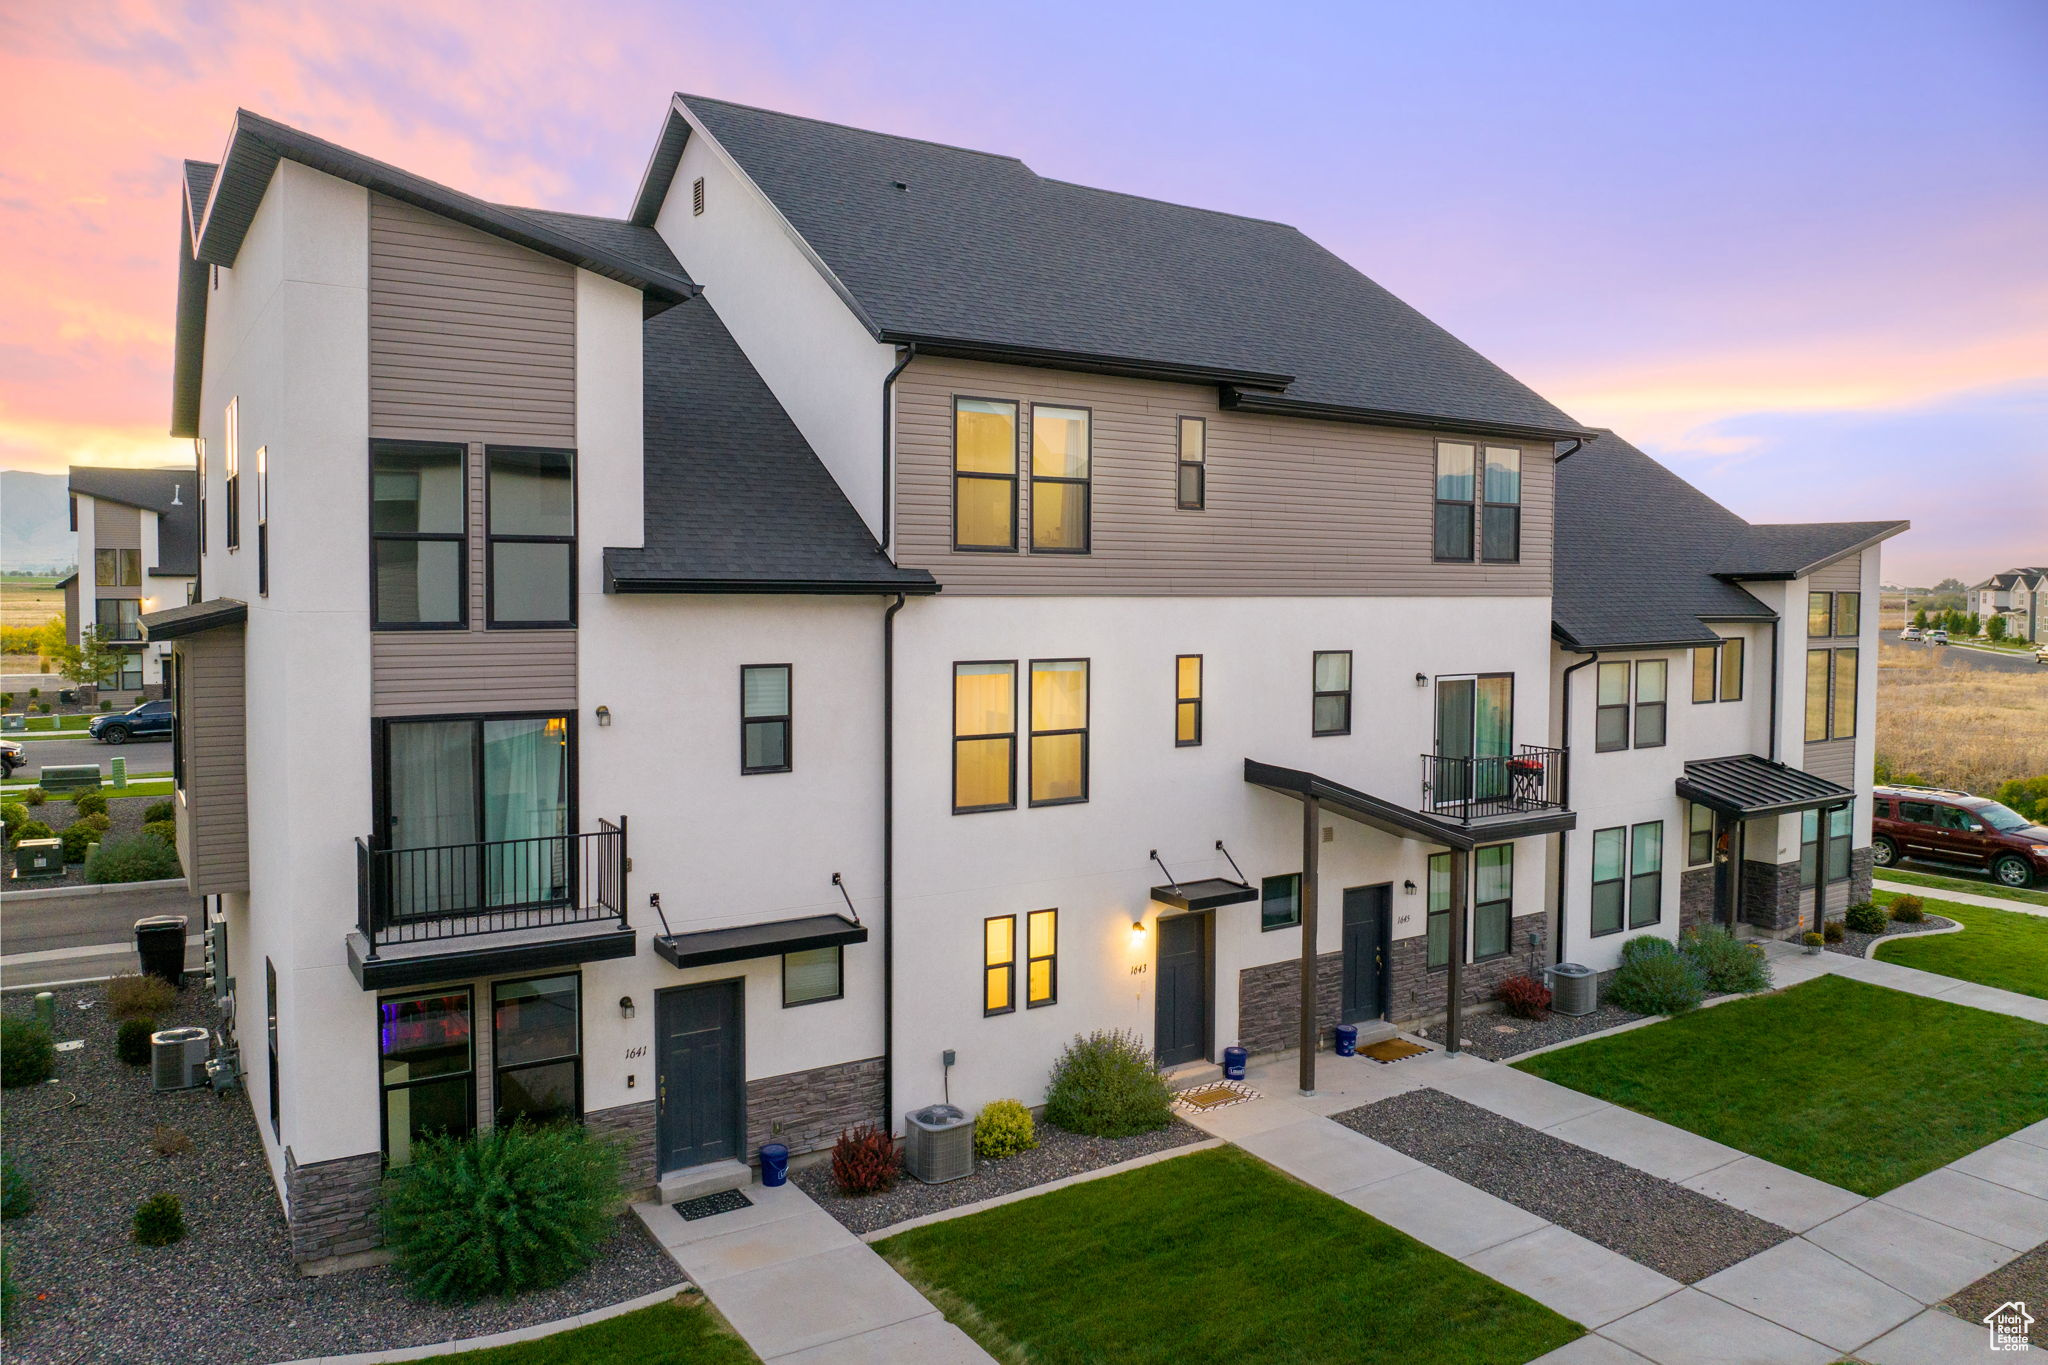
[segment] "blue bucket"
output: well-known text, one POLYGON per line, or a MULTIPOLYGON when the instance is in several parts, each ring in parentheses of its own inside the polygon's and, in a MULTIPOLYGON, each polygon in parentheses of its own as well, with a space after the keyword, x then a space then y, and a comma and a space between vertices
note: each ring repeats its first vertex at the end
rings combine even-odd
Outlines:
POLYGON ((1340 1024, 1334 1028, 1334 1049, 1337 1056, 1344 1057, 1352 1057, 1356 1055, 1356 1049, 1358 1030, 1354 1024, 1340 1024))
POLYGON ((1248 1050, 1238 1045, 1224 1048, 1222 1064, 1224 1079, 1234 1081, 1244 1081, 1248 1056, 1248 1050))
POLYGON ((787 1146, 780 1143, 770 1143, 762 1146, 759 1152, 761 1167, 761 1183, 767 1187, 778 1187, 784 1185, 787 1180, 789 1153, 787 1146))

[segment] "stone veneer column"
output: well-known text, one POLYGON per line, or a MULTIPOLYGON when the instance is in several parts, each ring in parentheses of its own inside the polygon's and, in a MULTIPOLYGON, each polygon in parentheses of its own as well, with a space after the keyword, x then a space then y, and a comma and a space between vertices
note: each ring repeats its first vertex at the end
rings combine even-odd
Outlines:
POLYGON ((1681 934, 1691 928, 1719 923, 1714 897, 1716 867, 1710 864, 1704 867, 1688 869, 1680 873, 1679 926, 1681 934))
POLYGON ((1802 894, 1799 861, 1775 865, 1744 859, 1741 876, 1742 918, 1744 922, 1767 933, 1780 934, 1796 929, 1811 910, 1810 893, 1802 894))
POLYGON ((289 1147, 286 1151, 286 1187, 289 1210, 289 1238, 293 1262, 304 1269, 342 1258, 358 1257, 382 1247, 380 1216, 383 1167, 381 1153, 368 1153, 300 1166, 289 1147))
POLYGON ((653 1100, 585 1113, 585 1128, 595 1136, 619 1141, 623 1146, 621 1185, 624 1190, 635 1193, 651 1188, 659 1182, 656 1148, 656 1107, 653 1100))
MULTIPOLYGON (((1299 1047, 1300 1001, 1300 960, 1288 959, 1243 969, 1240 973, 1237 1043, 1253 1053, 1282 1051, 1299 1047)), ((1341 1010, 1342 953, 1318 955, 1316 987, 1319 1047, 1328 1046, 1341 1010)))
POLYGON ((843 1129, 879 1120, 884 1102, 882 1058, 877 1057, 747 1081, 746 1091, 746 1146, 740 1158, 752 1164, 761 1145, 771 1141, 784 1143, 793 1155, 828 1148, 843 1129))

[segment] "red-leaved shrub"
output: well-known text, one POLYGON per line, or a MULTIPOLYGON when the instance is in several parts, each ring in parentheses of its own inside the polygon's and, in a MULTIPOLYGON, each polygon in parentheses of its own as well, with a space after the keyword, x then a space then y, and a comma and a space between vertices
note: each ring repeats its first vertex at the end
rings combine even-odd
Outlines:
POLYGON ((1538 1020, 1547 1018, 1552 1001, 1552 992, 1532 975, 1510 977, 1497 988, 1496 997, 1510 1015, 1521 1019, 1538 1020))
POLYGON ((853 1195, 881 1192, 892 1188, 901 1170, 902 1158, 891 1135, 872 1124, 864 1124, 842 1131, 834 1145, 831 1164, 834 1181, 842 1192, 853 1195))

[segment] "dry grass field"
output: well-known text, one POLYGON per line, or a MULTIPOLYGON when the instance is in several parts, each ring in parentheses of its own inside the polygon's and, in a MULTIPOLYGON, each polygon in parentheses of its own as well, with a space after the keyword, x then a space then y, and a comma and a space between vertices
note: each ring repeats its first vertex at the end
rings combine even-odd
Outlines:
POLYGON ((1884 644, 1879 650, 1877 750, 1880 759, 1889 763, 1895 780, 1911 773, 1929 782, 1988 794, 2006 780, 2048 774, 2048 668, 2028 673, 1940 666, 1936 651, 1884 644))
MULTIPOLYGON (((53 616, 62 616, 64 609, 63 592, 53 586, 54 580, 0 579, 0 626, 11 628, 38 628, 53 616)), ((36 673, 40 663, 33 652, 24 654, 12 653, 0 654, 0 673, 36 673)))

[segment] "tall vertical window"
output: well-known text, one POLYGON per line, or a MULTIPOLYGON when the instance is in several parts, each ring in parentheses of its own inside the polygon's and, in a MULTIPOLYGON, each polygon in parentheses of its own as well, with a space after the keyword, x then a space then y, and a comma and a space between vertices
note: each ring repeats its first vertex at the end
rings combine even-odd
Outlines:
POLYGON ((1808 742, 1827 740, 1829 732, 1830 658, 1831 650, 1820 649, 1807 651, 1804 737, 1808 742))
POLYGON ((963 398, 954 399, 954 481, 953 547, 957 550, 1015 550, 1018 482, 1018 405, 1012 401, 963 398))
POLYGON ((1739 636, 1724 640, 1721 647, 1720 676, 1720 700, 1725 701, 1740 701, 1744 696, 1745 640, 1739 636))
POLYGON ((1630 725, 1629 715, 1631 666, 1628 662, 1604 662, 1597 665, 1595 747, 1600 752, 1622 750, 1629 747, 1630 725))
POLYGON ((1264 877, 1261 881, 1261 929, 1267 931, 1291 927, 1301 923, 1301 879, 1299 873, 1264 877))
POLYGON ((1312 706, 1312 733, 1317 736, 1350 734, 1352 705, 1352 651, 1321 651, 1313 655, 1312 706))
POLYGON ((742 774, 785 772, 793 768, 791 720, 792 666, 787 664, 742 666, 741 673, 742 733, 742 774))
POLYGON ((1030 665, 1030 804, 1034 806, 1080 802, 1088 799, 1088 662, 1084 660, 1033 660, 1030 665))
POLYGON ((207 478, 208 474, 206 444, 204 438, 196 438, 194 442, 197 502, 198 544, 199 553, 204 557, 208 548, 207 503, 207 478))
POLYGON ((1202 740, 1203 676, 1203 655, 1181 655, 1176 657, 1175 744, 1181 747, 1201 745, 1202 740))
POLYGON ((387 629, 458 628, 467 623, 466 560, 466 480, 462 447, 380 443, 372 449, 372 549, 374 584, 374 626, 387 629))
POLYGON ((1055 1003, 1057 992, 1057 910, 1049 909, 1031 912, 1027 917, 1027 962, 1026 967, 1027 1009, 1055 1003))
POLYGON ((470 989, 466 987, 382 998, 378 1003, 383 1143, 384 1160, 393 1168, 409 1164, 416 1141, 435 1135, 465 1136, 475 1125, 475 1100, 470 989))
POLYGON ((1200 510, 1206 506, 1206 424, 1204 418, 1182 417, 1178 419, 1177 504, 1181 509, 1200 510))
POLYGON ((1696 867, 1711 864, 1713 857, 1715 834, 1715 814, 1708 806, 1692 802, 1689 807, 1688 822, 1687 866, 1696 867))
POLYGON ((266 957, 265 964, 266 998, 266 1030, 268 1074, 268 1111, 274 1138, 281 1141, 281 1088, 279 1050, 279 1014, 277 977, 273 961, 266 957))
POLYGON ((1427 867, 1426 936, 1426 965, 1431 968, 1447 967, 1450 955, 1450 918, 1452 906, 1452 854, 1444 853, 1430 856, 1427 867))
POLYGON ((1472 955, 1474 962, 1502 956, 1510 952, 1513 880, 1513 845, 1503 844, 1473 849, 1473 924, 1472 955))
POLYGON ((101 598, 94 603, 98 633, 102 640, 120 642, 139 642, 142 637, 139 622, 141 603, 137 598, 101 598))
POLYGON ((529 628, 573 625, 575 620, 575 510, 573 457, 568 451, 494 447, 487 450, 487 569, 488 619, 490 626, 529 628))
POLYGON ((1439 442, 1436 448, 1434 556, 1437 560, 1469 561, 1473 558, 1475 474, 1476 449, 1471 443, 1439 442))
POLYGON ((1593 831, 1592 844, 1591 911, 1591 933, 1595 936, 1619 931, 1623 926, 1623 913, 1628 831, 1624 826, 1593 831))
POLYGON ((1031 548, 1034 552, 1085 553, 1090 549, 1090 415, 1089 409, 1033 405, 1032 414, 1031 548))
POLYGON ((783 956, 783 1004, 785 1008, 843 998, 843 947, 836 945, 788 953, 783 956))
POLYGON ((1521 453, 1519 449, 1488 446, 1484 451, 1485 464, 1482 491, 1481 553, 1484 560, 1492 562, 1514 562, 1519 560, 1521 507, 1521 453))
POLYGON ((1637 662, 1635 682, 1634 744, 1636 748, 1661 747, 1666 741, 1668 662, 1661 659, 1647 659, 1637 662))
POLYGON ((1016 743, 1015 661, 955 664, 953 813, 1008 809, 1015 806, 1016 743))
POLYGON ((1662 900, 1662 862, 1664 827, 1661 821, 1636 824, 1632 830, 1631 867, 1629 897, 1629 926, 1638 928, 1655 923, 1661 918, 1662 900))
POLYGON ((1836 739, 1853 737, 1857 730, 1857 689, 1859 662, 1859 651, 1853 648, 1833 650, 1832 711, 1830 725, 1830 735, 1836 739))
POLYGON ((497 1126, 506 1126, 519 1121, 543 1123, 576 1118, 582 1113, 582 1084, 579 975, 569 974, 493 984, 493 1089, 497 1126))
POLYGON ((1815 885, 1819 873, 1821 849, 1820 844, 1821 816, 1818 810, 1808 810, 1801 813, 1800 880, 1801 887, 1811 887, 1815 885))
POLYGON ((1833 595, 1825 592, 1809 592, 1808 632, 1809 638, 1825 638, 1833 635, 1833 595))
POLYGON ((1852 809, 1846 805, 1829 810, 1827 817, 1826 875, 1830 882, 1845 880, 1851 875, 1852 809))
POLYGON ((1719 649, 1713 646, 1699 646, 1692 649, 1692 701, 1696 704, 1714 702, 1717 698, 1718 683, 1717 672, 1719 649))
POLYGON ((95 580, 98 587, 139 587, 141 574, 140 549, 109 549, 103 548, 95 550, 95 580))
POLYGON ((990 917, 984 921, 984 1016, 1013 1012, 1015 1008, 1014 993, 1016 916, 990 917))
POLYGON ((258 594, 267 597, 269 588, 267 457, 267 445, 256 451, 256 498, 257 518, 258 594))
POLYGON ((380 721, 379 809, 382 817, 382 848, 394 851, 379 889, 394 917, 459 914, 483 908, 556 906, 568 901, 573 872, 564 842, 574 825, 569 786, 573 767, 567 715, 380 721))
POLYGON ((226 511, 226 547, 231 552, 238 550, 240 542, 240 458, 238 397, 230 400, 225 411, 224 424, 224 468, 226 511))
POLYGON ((1860 592, 1843 592, 1836 595, 1836 602, 1833 634, 1838 637, 1854 637, 1860 633, 1860 592))

